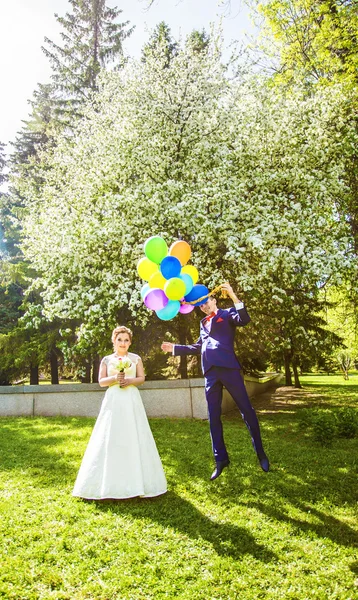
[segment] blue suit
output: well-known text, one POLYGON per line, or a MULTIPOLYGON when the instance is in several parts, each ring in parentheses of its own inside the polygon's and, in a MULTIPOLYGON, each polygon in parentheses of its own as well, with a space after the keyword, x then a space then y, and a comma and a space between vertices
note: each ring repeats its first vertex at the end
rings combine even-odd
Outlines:
POLYGON ((235 330, 237 326, 244 326, 249 323, 250 318, 245 308, 218 309, 216 315, 212 318, 210 332, 205 325, 205 317, 200 323, 200 336, 197 342, 191 345, 174 345, 174 355, 182 355, 201 354, 201 361, 205 382, 205 390, 208 407, 210 430, 214 455, 216 462, 228 460, 228 455, 224 441, 221 417, 222 391, 224 386, 233 398, 239 409, 250 433, 254 448, 259 457, 264 454, 259 425, 256 414, 250 402, 240 371, 241 367, 234 351, 234 344, 235 330))

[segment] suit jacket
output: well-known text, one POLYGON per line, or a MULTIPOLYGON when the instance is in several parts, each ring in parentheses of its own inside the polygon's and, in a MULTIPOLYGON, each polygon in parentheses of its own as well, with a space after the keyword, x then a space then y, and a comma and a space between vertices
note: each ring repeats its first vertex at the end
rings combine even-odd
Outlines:
POLYGON ((236 308, 224 309, 218 309, 217 313, 212 319, 210 331, 207 331, 203 325, 205 318, 201 320, 200 329, 200 336, 197 342, 191 345, 174 345, 174 355, 184 355, 201 354, 201 364, 204 375, 213 366, 225 367, 231 369, 241 368, 234 351, 234 346, 235 328, 238 326, 244 326, 249 323, 250 319, 245 307, 238 310, 236 308))

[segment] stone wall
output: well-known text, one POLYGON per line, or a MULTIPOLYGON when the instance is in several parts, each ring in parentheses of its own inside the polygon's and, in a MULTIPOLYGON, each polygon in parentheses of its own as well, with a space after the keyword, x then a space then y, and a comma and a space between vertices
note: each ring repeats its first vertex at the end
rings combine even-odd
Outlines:
MULTIPOLYGON (((105 389, 96 384, 60 384, 58 385, 16 386, 0 386, 0 416, 83 416, 96 417, 99 412, 105 389)), ((148 381, 139 388, 148 417, 166 417, 207 419, 207 411, 203 378, 199 379, 148 381)), ((282 378, 281 374, 274 373, 258 379, 250 377, 245 377, 245 384, 250 398, 277 386, 282 378)), ((228 392, 224 390, 222 411, 226 413, 237 407, 228 392)))

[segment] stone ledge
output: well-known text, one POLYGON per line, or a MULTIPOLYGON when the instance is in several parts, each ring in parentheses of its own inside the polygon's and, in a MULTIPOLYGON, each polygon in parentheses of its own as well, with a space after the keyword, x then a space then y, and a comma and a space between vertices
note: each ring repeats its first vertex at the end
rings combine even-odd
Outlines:
MULTIPOLYGON (((0 386, 0 416, 97 416, 106 389, 96 384, 58 384, 60 385, 12 386, 0 386)), ((147 381, 139 387, 147 414, 151 417, 207 418, 207 406, 203 378, 187 379, 147 381)), ((250 398, 277 386, 282 377, 280 373, 273 373, 261 378, 245 377, 245 384, 250 398)), ((222 410, 223 414, 236 408, 236 405, 228 392, 224 389, 222 410)))

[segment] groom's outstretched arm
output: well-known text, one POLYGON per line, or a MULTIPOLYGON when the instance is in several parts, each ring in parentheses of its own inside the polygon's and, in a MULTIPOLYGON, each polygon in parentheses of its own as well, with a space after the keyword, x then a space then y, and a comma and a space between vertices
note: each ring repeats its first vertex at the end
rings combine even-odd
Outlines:
POLYGON ((181 345, 173 344, 169 342, 162 342, 161 348, 164 352, 168 352, 173 354, 177 356, 184 355, 201 354, 201 350, 202 344, 200 337, 199 340, 195 344, 187 345, 181 345))

